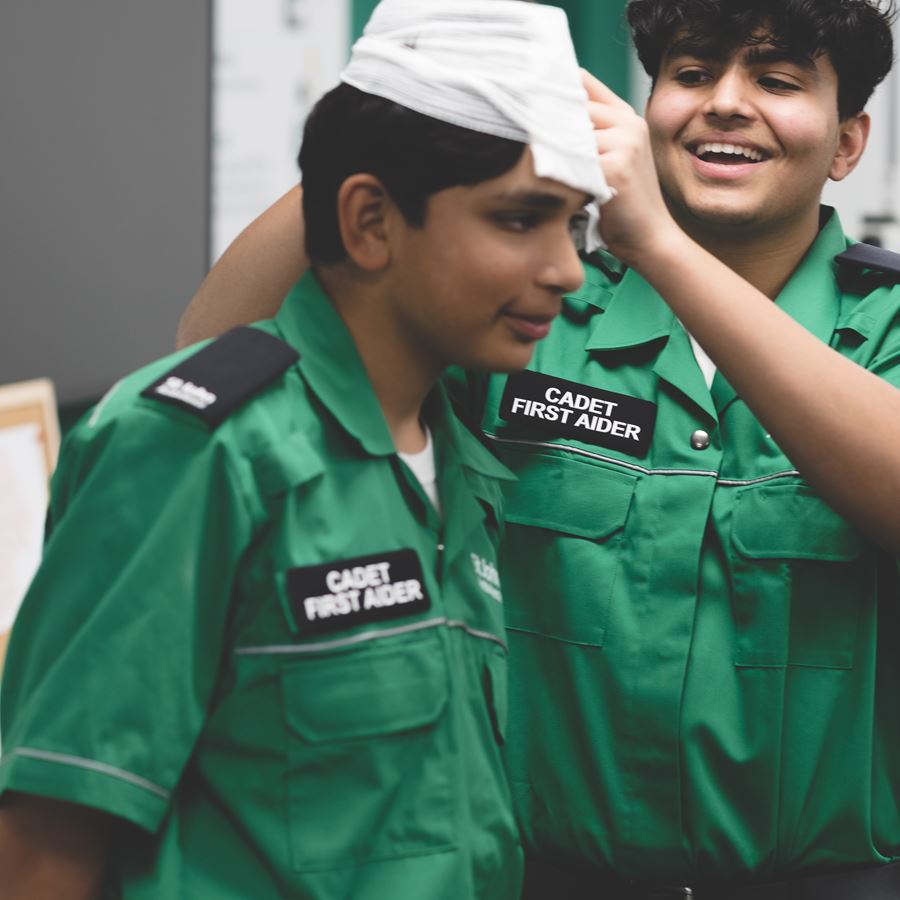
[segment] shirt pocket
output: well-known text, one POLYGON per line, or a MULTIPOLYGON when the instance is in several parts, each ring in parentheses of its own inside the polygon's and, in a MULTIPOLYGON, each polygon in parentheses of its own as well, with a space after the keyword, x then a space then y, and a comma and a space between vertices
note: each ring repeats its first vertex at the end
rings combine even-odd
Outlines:
POLYGON ((507 602, 506 614, 509 627, 583 645, 603 646, 612 593, 619 568, 624 529, 638 477, 579 461, 541 455, 526 457, 505 460, 519 477, 507 498, 507 528, 502 573, 507 602))
POLYGON ((742 489, 736 497, 732 526, 733 608, 736 632, 735 663, 739 666, 779 666, 790 665, 847 669, 852 668, 860 613, 874 596, 872 559, 861 536, 839 515, 804 485, 761 485, 742 489))
POLYGON ((289 768, 287 779, 291 856, 295 870, 311 872, 365 864, 372 861, 445 851, 454 845, 452 773, 448 707, 450 692, 445 650, 437 632, 384 646, 368 646, 330 655, 312 655, 289 662, 282 670, 283 707, 287 729, 289 768))

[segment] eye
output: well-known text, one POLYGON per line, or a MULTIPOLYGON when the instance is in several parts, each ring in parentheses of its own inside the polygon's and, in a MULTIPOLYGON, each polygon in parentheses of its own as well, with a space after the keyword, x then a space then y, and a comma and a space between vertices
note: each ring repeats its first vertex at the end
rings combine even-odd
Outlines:
POLYGON ((581 250, 585 249, 587 245, 587 233, 590 222, 590 218, 587 212, 583 210, 570 217, 568 225, 570 237, 576 249, 581 250))
POLYGON ((493 220, 504 229, 515 232, 520 233, 531 231, 538 227, 542 220, 542 216, 538 213, 530 212, 505 212, 497 213, 492 216, 493 220))
POLYGON ((776 91, 800 91, 800 86, 796 84, 774 76, 767 75, 758 79, 758 83, 763 87, 769 90, 776 91))
POLYGON ((675 75, 675 80, 680 84, 687 86, 693 86, 703 84, 710 80, 711 77, 709 73, 699 69, 687 69, 679 72, 675 75))
POLYGON ((588 224, 590 217, 586 209, 582 209, 572 215, 569 221, 569 225, 570 229, 584 227, 588 224))

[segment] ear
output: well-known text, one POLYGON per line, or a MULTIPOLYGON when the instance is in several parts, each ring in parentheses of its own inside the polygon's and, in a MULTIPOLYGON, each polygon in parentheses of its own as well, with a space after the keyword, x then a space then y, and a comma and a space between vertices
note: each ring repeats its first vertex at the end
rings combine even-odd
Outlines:
POLYGON ((834 181, 841 181, 855 169, 859 162, 866 147, 870 130, 871 121, 867 112, 861 112, 842 121, 839 125, 839 141, 836 154, 832 162, 829 172, 829 178, 834 181))
POLYGON ((361 269, 368 272, 376 272, 385 268, 391 260, 388 221, 393 204, 386 190, 380 180, 370 174, 358 173, 346 179, 339 188, 337 200, 338 223, 343 244, 350 259, 361 269))

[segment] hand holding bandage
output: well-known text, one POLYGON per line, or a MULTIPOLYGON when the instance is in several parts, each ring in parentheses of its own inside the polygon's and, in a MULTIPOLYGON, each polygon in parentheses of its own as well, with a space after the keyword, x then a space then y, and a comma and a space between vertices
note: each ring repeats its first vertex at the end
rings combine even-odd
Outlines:
POLYGON ((584 92, 578 78, 579 71, 565 13, 560 8, 499 0, 382 0, 352 51, 351 60, 340 76, 342 81, 365 92, 380 96, 431 117, 475 131, 522 142, 531 148, 535 174, 588 193, 602 204, 611 196, 595 156, 590 125, 584 114, 584 92))
POLYGON ((591 74, 582 69, 582 80, 588 95, 588 108, 601 165, 607 182, 615 195, 604 207, 599 226, 600 236, 615 256, 630 266, 638 263, 644 249, 664 238, 669 228, 677 228, 663 198, 656 171, 646 122, 632 107, 591 74))

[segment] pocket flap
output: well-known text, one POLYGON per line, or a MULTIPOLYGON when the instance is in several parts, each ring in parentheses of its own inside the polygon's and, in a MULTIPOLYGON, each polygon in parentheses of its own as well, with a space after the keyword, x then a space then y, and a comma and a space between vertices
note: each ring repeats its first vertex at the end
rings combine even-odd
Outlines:
POLYGON ((434 723, 440 716, 448 702, 449 688, 444 652, 439 640, 423 639, 419 636, 415 644, 407 643, 387 649, 366 647, 347 653, 294 660, 284 667, 282 677, 284 711, 288 727, 311 744, 374 736, 415 729, 434 723))
POLYGON ((624 526, 638 477, 578 461, 542 456, 528 456, 517 466, 518 459, 506 460, 520 479, 509 488, 506 515, 507 522, 538 527, 585 538, 598 539, 607 537, 624 526))
POLYGON ((755 486, 741 489, 736 501, 732 531, 733 543, 742 556, 753 559, 802 559, 836 561, 847 561, 857 558, 864 548, 864 540, 844 519, 806 486, 793 484, 755 486))

